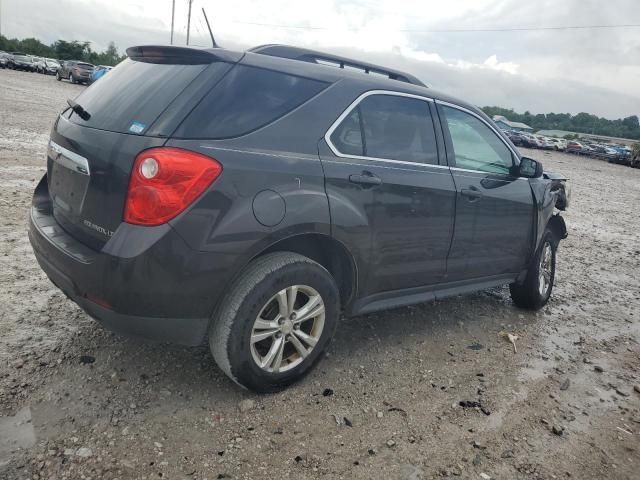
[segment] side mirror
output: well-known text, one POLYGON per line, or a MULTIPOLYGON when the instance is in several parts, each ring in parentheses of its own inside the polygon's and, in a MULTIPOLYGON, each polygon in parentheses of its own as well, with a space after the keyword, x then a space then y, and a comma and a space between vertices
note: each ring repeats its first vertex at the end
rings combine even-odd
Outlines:
POLYGON ((520 161, 519 170, 519 176, 527 178, 538 178, 542 176, 543 172, 543 165, 539 161, 526 157, 522 157, 520 161))

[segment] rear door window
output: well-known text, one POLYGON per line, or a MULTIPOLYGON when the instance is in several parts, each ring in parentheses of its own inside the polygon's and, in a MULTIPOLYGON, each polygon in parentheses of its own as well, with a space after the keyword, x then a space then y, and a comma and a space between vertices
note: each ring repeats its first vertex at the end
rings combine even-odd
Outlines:
POLYGON ((325 82, 245 65, 236 65, 204 98, 173 135, 179 138, 192 138, 215 139, 237 137, 248 133, 266 125, 282 117, 314 96, 329 85, 325 82))
POLYGON ((434 127, 428 102, 416 98, 394 95, 377 94, 365 97, 331 134, 331 140, 334 146, 341 154, 428 164, 438 164, 438 159, 434 127))
POLYGON ((154 121, 177 96, 200 74, 207 68, 210 64, 168 64, 139 62, 127 59, 89 88, 85 90, 75 101, 90 114, 89 120, 83 120, 77 115, 71 115, 70 120, 81 125, 106 130, 125 133, 143 134, 154 121))
POLYGON ((360 111, 359 107, 355 107, 345 118, 334 131, 331 135, 331 141, 336 149, 342 154, 360 156, 364 156, 364 147, 362 135, 360 111))

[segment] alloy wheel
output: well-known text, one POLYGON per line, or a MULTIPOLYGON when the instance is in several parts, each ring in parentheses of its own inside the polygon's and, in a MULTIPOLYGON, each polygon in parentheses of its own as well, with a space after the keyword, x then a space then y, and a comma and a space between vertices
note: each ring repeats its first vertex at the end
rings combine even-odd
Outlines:
POLYGON ((263 307, 255 320, 251 331, 250 344, 251 353, 255 362, 262 370, 272 373, 281 373, 296 367, 304 361, 316 346, 323 332, 325 320, 325 307, 323 299, 317 291, 311 287, 304 285, 294 285, 280 291, 269 300, 263 307))
POLYGON ((547 293, 552 281, 552 250, 550 242, 545 242, 540 256, 539 275, 539 279, 538 286, 540 295, 544 297, 547 293))

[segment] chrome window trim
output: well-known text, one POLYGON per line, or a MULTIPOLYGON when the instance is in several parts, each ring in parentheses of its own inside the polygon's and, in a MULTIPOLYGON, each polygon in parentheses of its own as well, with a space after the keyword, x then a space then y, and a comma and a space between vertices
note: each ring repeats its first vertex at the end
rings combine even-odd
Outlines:
MULTIPOLYGON (((497 129, 487 122, 483 117, 479 115, 475 112, 459 105, 444 101, 436 100, 435 103, 441 105, 446 106, 462 111, 471 115, 478 119, 493 131, 501 142, 504 144, 513 155, 514 165, 518 165, 519 156, 517 152, 507 143, 505 141, 497 129)), ((489 173, 488 171, 483 173, 489 173)))
POLYGON ((525 177, 516 177, 506 174, 494 172, 490 172, 477 170, 467 169, 455 167, 447 167, 452 171, 467 173, 481 174, 485 176, 490 175, 497 175, 504 176, 506 181, 517 180, 521 180, 528 181, 529 179, 525 177))
POLYGON ((361 101, 370 96, 375 95, 384 95, 397 96, 411 98, 427 102, 434 103, 434 99, 414 94, 387 90, 371 90, 363 93, 354 100, 331 125, 324 136, 325 141, 333 153, 336 157, 353 159, 378 161, 415 166, 416 165, 447 168, 447 165, 432 164, 417 162, 405 161, 374 157, 345 154, 341 153, 333 144, 330 137, 340 124, 358 105, 361 101))
MULTIPOLYGON (((408 171, 412 171, 424 173, 426 170, 423 168, 415 168, 418 167, 423 167, 434 168, 440 170, 447 170, 445 171, 430 172, 436 174, 450 174, 449 168, 448 166, 417 163, 405 162, 411 164, 406 166, 391 166, 377 165, 377 168, 408 171)), ((352 163, 340 160, 323 159, 322 162, 344 165, 363 166, 361 164, 352 163)), ((390 160, 383 160, 375 158, 367 159, 384 163, 397 163, 390 160)), ((348 157, 339 157, 342 158, 350 158, 348 157)), ((363 158, 362 156, 357 158, 363 158)))
POLYGON ((90 175, 90 172, 88 160, 84 157, 59 145, 52 140, 49 141, 49 150, 53 153, 51 157, 53 161, 64 167, 84 175, 90 175))

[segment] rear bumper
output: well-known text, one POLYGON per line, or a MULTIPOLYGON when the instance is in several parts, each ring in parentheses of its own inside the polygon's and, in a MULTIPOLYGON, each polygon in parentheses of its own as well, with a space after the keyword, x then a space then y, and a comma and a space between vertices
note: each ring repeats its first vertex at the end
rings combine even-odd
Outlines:
POLYGON ((199 345, 203 342, 207 332, 208 324, 208 318, 169 318, 132 315, 117 312, 89 300, 86 295, 81 293, 74 281, 58 269, 42 249, 38 247, 38 234, 31 229, 29 235, 36 258, 40 266, 52 282, 57 287, 88 314, 108 329, 123 334, 151 340, 164 341, 191 346, 199 345))
POLYGON ((30 217, 29 238, 38 263, 53 283, 92 317, 111 330, 138 337, 187 345, 199 345, 205 340, 212 310, 217 298, 216 287, 221 290, 228 278, 207 266, 213 265, 209 255, 194 251, 167 225, 142 231, 137 227, 124 224, 100 252, 91 249, 66 233, 56 221, 52 213, 45 176, 36 190, 30 217))

